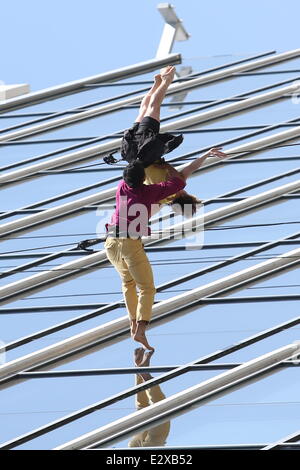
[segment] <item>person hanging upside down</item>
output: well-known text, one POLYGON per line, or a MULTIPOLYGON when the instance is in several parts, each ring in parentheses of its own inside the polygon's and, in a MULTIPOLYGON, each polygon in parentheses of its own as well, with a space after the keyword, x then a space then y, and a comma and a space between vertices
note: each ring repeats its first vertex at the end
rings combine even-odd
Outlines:
MULTIPOLYGON (((160 125, 160 112, 161 104, 165 96, 166 92, 174 77, 175 71, 175 67, 171 66, 167 66, 158 74, 154 78, 154 83, 152 87, 142 100, 138 116, 133 127, 126 131, 122 140, 121 153, 123 159, 130 163, 137 160, 141 161, 145 169, 145 184, 155 184, 164 181, 174 173, 170 164, 165 163, 163 156, 176 148, 183 142, 183 135, 175 136, 169 133, 159 133, 160 125)), ((184 189, 158 202, 161 204, 168 204, 182 213, 190 212, 193 216, 201 202, 197 197, 189 194, 184 189), (191 208, 191 211, 184 211, 184 207, 191 208)), ((199 169, 200 167, 208 157, 216 157, 223 158, 228 155, 220 151, 222 147, 214 147, 185 167, 180 173, 181 177, 185 180, 190 177, 192 173, 199 169)))
POLYGON ((154 83, 152 87, 142 100, 140 107, 138 116, 133 126, 125 131, 122 139, 121 150, 122 159, 130 163, 136 160, 140 160, 145 168, 156 161, 161 161, 162 155, 170 152, 176 148, 182 143, 183 139, 182 135, 175 136, 169 133, 159 133, 160 125, 160 107, 169 86, 174 78, 175 70, 173 66, 163 68, 160 74, 155 75, 154 79, 154 83))
POLYGON ((151 214, 152 206, 170 195, 178 192, 185 187, 185 182, 180 173, 175 170, 165 181, 148 185, 144 184, 145 176, 145 166, 160 158, 163 151, 170 151, 181 143, 183 137, 179 136, 175 137, 170 134, 159 134, 159 118, 160 106, 168 87, 174 78, 175 67, 166 67, 161 74, 155 76, 154 85, 144 98, 142 102, 138 118, 133 128, 125 132, 121 154, 130 164, 123 170, 123 180, 119 183, 116 194, 116 208, 110 222, 106 225, 107 237, 104 245, 108 259, 114 265, 122 280, 122 288, 130 320, 131 334, 132 338, 150 350, 155 350, 149 345, 145 332, 151 318, 155 291, 152 269, 140 238, 152 234, 148 225, 151 214), (139 149, 139 156, 143 156, 143 160, 135 158, 139 149))
POLYGON ((145 169, 155 162, 161 162, 162 155, 176 148, 182 141, 182 137, 159 133, 160 119, 160 106, 167 90, 174 77, 175 67, 168 66, 160 74, 155 76, 155 81, 153 86, 142 101, 138 117, 134 126, 124 133, 121 154, 130 164, 123 170, 123 178, 118 186, 116 196, 116 209, 109 224, 106 224, 107 236, 105 247, 107 256, 118 272, 122 281, 122 288, 129 317, 132 338, 150 350, 155 350, 148 342, 145 332, 151 318, 155 292, 152 269, 143 247, 141 237, 150 235, 149 220, 152 214, 152 207, 171 195, 179 195, 185 186, 188 170, 184 173, 179 173, 176 169, 169 166, 163 181, 152 184, 144 184, 146 178, 145 169), (137 292, 137 286, 139 290, 139 296, 137 292))
POLYGON ((118 186, 116 196, 116 208, 110 222, 106 224, 107 236, 104 246, 106 251, 107 257, 117 270, 122 280, 122 288, 128 313, 129 314, 132 338, 140 343, 148 349, 155 350, 148 342, 145 333, 146 328, 150 321, 152 313, 155 291, 152 269, 145 252, 141 237, 152 234, 148 225, 153 205, 166 197, 179 191, 185 187, 185 182, 177 171, 165 181, 157 184, 144 185, 145 170, 141 162, 136 161, 124 168, 123 178, 118 186), (137 295, 137 286, 139 290, 139 295, 137 295))

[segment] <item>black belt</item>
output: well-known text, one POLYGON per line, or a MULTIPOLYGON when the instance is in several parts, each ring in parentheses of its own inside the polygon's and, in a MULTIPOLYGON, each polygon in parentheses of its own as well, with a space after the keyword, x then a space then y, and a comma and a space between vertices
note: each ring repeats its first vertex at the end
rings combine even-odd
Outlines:
POLYGON ((141 239, 141 236, 140 236, 136 234, 130 234, 126 231, 121 231, 119 230, 119 226, 114 226, 114 227, 109 229, 106 234, 106 238, 110 237, 117 238, 126 238, 141 239))

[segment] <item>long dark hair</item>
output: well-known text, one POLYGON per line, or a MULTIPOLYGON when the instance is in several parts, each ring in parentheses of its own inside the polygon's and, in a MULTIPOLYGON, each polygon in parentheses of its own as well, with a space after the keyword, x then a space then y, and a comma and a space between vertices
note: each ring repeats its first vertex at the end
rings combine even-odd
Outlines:
POLYGON ((142 185, 145 177, 145 172, 143 164, 138 160, 135 161, 126 166, 123 172, 123 178, 127 185, 128 184, 131 188, 136 188, 142 185))
POLYGON ((196 197, 190 194, 186 193, 175 198, 172 202, 172 209, 177 213, 179 213, 183 215, 187 215, 189 217, 194 215, 201 204, 203 202, 196 197))

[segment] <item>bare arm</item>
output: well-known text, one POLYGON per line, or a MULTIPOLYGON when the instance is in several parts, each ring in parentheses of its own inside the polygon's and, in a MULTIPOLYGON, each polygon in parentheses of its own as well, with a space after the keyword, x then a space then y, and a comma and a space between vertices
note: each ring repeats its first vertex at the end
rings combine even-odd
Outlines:
POLYGON ((167 170, 168 174, 167 172, 168 179, 173 178, 171 177, 176 177, 181 179, 184 180, 186 179, 182 173, 183 172, 178 172, 173 166, 167 163, 165 163, 164 166, 167 170))
POLYGON ((216 147, 211 149, 200 157, 196 159, 191 163, 188 165, 180 172, 183 178, 186 179, 190 177, 192 173, 199 169, 208 157, 213 157, 224 158, 228 156, 224 153, 219 150, 223 147, 216 147))

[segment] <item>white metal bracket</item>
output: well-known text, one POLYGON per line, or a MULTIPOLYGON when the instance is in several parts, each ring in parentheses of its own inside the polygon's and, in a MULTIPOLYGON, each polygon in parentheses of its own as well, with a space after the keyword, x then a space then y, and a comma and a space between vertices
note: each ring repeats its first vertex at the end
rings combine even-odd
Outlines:
MULTIPOLYGON (((174 6, 168 3, 161 3, 157 5, 157 8, 165 20, 165 24, 157 51, 156 58, 161 58, 165 57, 171 53, 173 47, 174 41, 182 41, 187 40, 190 36, 187 32, 183 25, 182 20, 180 20, 174 10, 174 6)), ((192 68, 190 66, 186 67, 183 67, 178 71, 176 73, 177 78, 186 76, 192 72, 192 68)), ((188 91, 178 94, 174 95, 171 100, 171 102, 183 102, 187 95, 188 91)), ((181 108, 180 104, 177 108, 181 108)))
POLYGON ((156 56, 158 58, 166 57, 172 50, 173 45, 174 41, 183 41, 188 39, 189 35, 186 31, 182 23, 182 20, 179 19, 176 14, 173 5, 166 3, 161 3, 157 5, 157 8, 163 17, 165 21, 164 27, 160 42, 158 48, 156 56))
POLYGON ((0 101, 5 100, 19 96, 30 92, 30 88, 29 84, 17 84, 7 85, 3 83, 5 82, 0 82, 0 101))

